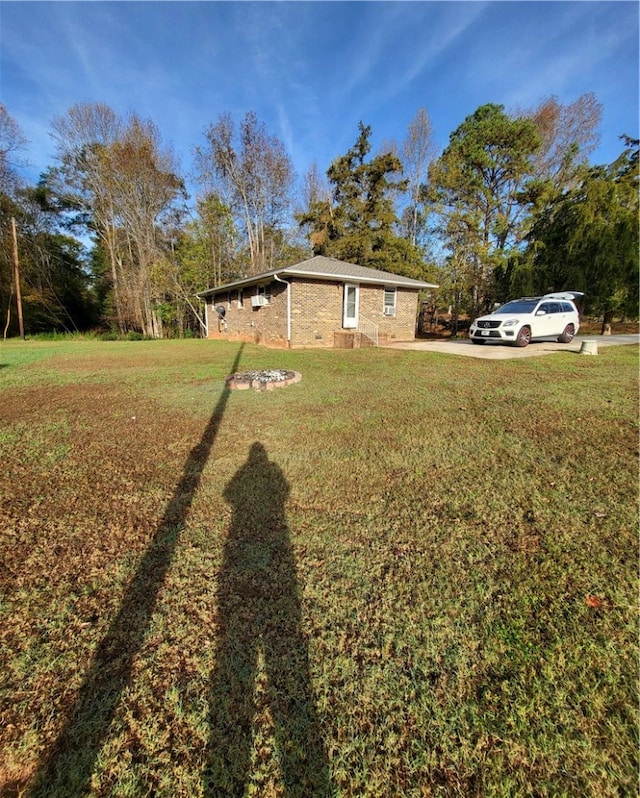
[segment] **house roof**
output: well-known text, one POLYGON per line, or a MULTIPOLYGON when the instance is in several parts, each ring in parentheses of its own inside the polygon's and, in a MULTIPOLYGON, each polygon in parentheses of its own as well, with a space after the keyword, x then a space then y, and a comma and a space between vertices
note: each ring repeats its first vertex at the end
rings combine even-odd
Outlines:
POLYGON ((221 285, 197 294, 201 297, 205 297, 231 289, 248 287, 268 282, 276 277, 308 277, 321 280, 335 280, 347 282, 352 281, 356 282, 418 289, 429 288, 436 288, 437 285, 384 271, 370 268, 324 256, 316 256, 291 266, 276 269, 221 285))

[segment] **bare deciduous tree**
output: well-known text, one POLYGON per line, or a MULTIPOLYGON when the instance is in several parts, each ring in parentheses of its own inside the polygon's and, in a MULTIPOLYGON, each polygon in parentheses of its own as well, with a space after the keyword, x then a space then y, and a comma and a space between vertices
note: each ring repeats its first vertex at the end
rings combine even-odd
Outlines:
POLYGON ((108 151, 110 163, 109 177, 115 204, 117 226, 123 231, 127 241, 128 267, 125 274, 129 277, 131 300, 138 325, 150 336, 161 337, 161 322, 154 306, 164 298, 155 290, 153 278, 153 265, 161 258, 160 225, 182 188, 172 154, 161 148, 159 131, 151 121, 143 121, 133 114, 120 137, 108 151))
POLYGON ((160 257, 159 225, 183 189, 171 151, 162 149, 158 130, 152 122, 142 120, 134 114, 127 120, 122 120, 105 104, 78 104, 69 109, 66 114, 53 120, 52 127, 60 166, 57 173, 61 189, 70 191, 78 207, 86 212, 100 244, 108 255, 118 327, 122 332, 130 326, 153 336, 161 336, 161 327, 154 305, 161 299, 155 294, 151 276, 153 263, 160 257))
POLYGON ((401 157, 403 165, 404 175, 408 182, 408 191, 410 202, 408 209, 408 225, 409 239, 413 245, 417 245, 419 213, 421 202, 421 194, 428 177, 429 166, 436 156, 436 147, 433 136, 433 129, 429 116, 424 108, 420 108, 409 125, 407 136, 402 146, 401 157))
POLYGON ((20 127, 10 115, 5 105, 0 102, 0 193, 10 194, 18 182, 17 169, 18 164, 15 160, 16 154, 25 148, 28 142, 20 127))
POLYGON ((245 229, 250 257, 250 271, 257 274, 270 266, 270 234, 281 226, 290 204, 294 173, 291 161, 279 139, 267 133, 264 124, 260 123, 254 113, 248 112, 242 121, 237 132, 229 114, 220 115, 217 123, 210 126, 206 132, 207 146, 196 150, 196 162, 201 183, 210 191, 216 191, 233 209, 245 229))
POLYGON ((579 178, 581 168, 587 164, 590 156, 598 146, 600 138, 598 129, 602 113, 602 107, 593 93, 586 93, 570 104, 562 105, 554 95, 546 98, 535 108, 524 112, 519 115, 528 117, 535 123, 541 137, 542 144, 534 159, 535 169, 539 179, 549 181, 555 191, 563 192, 575 186, 579 178))
POLYGON ((72 204, 87 215, 100 244, 104 248, 109 260, 118 328, 123 332, 126 327, 119 277, 119 267, 120 259, 115 221, 115 206, 107 178, 108 170, 108 159, 106 155, 120 135, 121 123, 111 108, 103 103, 77 104, 68 109, 65 115, 53 119, 51 125, 59 167, 55 172, 58 192, 72 194, 72 204))

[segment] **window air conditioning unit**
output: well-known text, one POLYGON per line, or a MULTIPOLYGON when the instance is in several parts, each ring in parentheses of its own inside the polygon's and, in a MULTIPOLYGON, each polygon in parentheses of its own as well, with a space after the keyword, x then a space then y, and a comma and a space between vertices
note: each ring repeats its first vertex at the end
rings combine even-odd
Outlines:
POLYGON ((384 307, 384 314, 385 316, 389 316, 391 317, 395 315, 395 309, 392 307, 384 307))
POLYGON ((266 306, 268 303, 266 297, 262 295, 251 296, 251 301, 252 307, 259 307, 266 306))

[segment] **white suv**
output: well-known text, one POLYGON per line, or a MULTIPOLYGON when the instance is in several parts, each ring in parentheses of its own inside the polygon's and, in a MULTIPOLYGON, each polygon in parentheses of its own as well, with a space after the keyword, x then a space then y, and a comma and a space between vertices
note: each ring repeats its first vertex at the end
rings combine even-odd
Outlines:
POLYGON ((579 328, 579 314, 575 304, 576 299, 584 295, 580 292, 571 291, 550 294, 540 297, 526 297, 508 302, 488 315, 477 318, 470 326, 469 336, 473 344, 482 344, 487 341, 506 342, 519 347, 526 347, 532 340, 554 338, 563 343, 569 343, 577 333, 579 328))

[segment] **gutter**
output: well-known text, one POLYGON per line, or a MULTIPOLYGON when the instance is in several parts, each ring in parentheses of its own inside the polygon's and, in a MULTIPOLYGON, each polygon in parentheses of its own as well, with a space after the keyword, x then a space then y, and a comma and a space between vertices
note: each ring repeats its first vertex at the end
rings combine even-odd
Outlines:
POLYGON ((291 286, 290 282, 283 279, 279 277, 277 273, 274 273, 273 276, 276 281, 285 284, 287 287, 287 341, 289 346, 291 346, 291 286))

